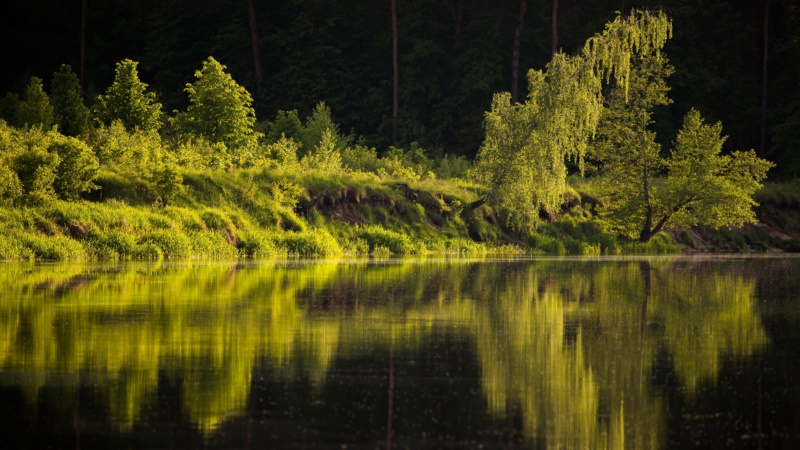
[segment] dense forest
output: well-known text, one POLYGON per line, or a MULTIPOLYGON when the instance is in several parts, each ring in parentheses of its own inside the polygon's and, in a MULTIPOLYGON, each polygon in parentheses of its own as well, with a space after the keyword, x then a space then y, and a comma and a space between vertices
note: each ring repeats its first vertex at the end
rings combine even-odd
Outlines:
POLYGON ((297 110, 300 118, 307 117, 318 103, 324 100, 343 133, 349 133, 381 151, 393 145, 406 148, 415 141, 433 157, 446 153, 474 157, 482 143, 484 114, 490 109, 493 92, 510 91, 523 99, 528 88, 525 75, 529 69, 543 69, 557 49, 571 55, 618 12, 638 8, 661 9, 674 21, 674 36, 663 49, 675 69, 668 81, 674 103, 656 108, 654 129, 662 146, 673 142, 684 116, 693 106, 710 122, 723 121, 727 150, 756 148, 759 155, 778 163, 769 178, 795 177, 800 169, 800 84, 800 6, 788 0, 689 1, 507 0, 488 2, 476 0, 384 0, 263 2, 258 0, 184 0, 94 1, 12 0, 4 4, 0 34, 7 44, 0 81, 0 92, 23 92, 32 75, 47 80, 64 63, 80 76, 88 105, 113 82, 115 63, 126 58, 139 62, 140 77, 157 95, 166 112, 185 109, 187 102, 183 89, 200 63, 210 55, 228 67, 234 78, 252 94, 257 117, 263 129, 281 111, 297 110), (393 25, 396 31, 397 93, 394 97, 393 25))

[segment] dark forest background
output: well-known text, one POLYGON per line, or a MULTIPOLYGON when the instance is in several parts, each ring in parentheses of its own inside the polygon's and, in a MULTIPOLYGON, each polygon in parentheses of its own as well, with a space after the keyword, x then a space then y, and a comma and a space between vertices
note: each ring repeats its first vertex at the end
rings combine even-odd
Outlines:
MULTIPOLYGON (((673 19, 674 35, 665 50, 676 70, 670 81, 674 104, 657 112, 655 129, 666 146, 673 140, 682 117, 693 105, 710 121, 722 120, 729 150, 752 148, 778 164, 771 179, 800 176, 800 5, 791 0, 665 0, 658 2, 591 0, 395 0, 397 13, 399 80, 399 104, 396 145, 406 146, 415 141, 434 156, 448 153, 474 157, 483 138, 482 120, 494 92, 511 90, 515 35, 522 22, 519 44, 520 94, 526 93, 525 73, 531 68, 543 68, 551 58, 554 34, 559 48, 573 54, 620 11, 636 8, 662 9, 673 19), (558 5, 555 34, 552 25, 554 6, 558 5)), ((127 58, 139 61, 140 77, 157 93, 167 112, 184 109, 188 101, 183 89, 210 54, 227 66, 234 78, 252 93, 259 121, 273 120, 278 110, 297 110, 304 119, 319 101, 326 102, 341 130, 363 138, 366 143, 383 150, 392 144, 393 86, 391 0, 5 0, 0 17, 0 36, 3 42, 0 93, 23 91, 31 76, 42 77, 47 87, 52 74, 65 62, 81 73, 83 41, 83 84, 88 105, 113 82, 115 62, 127 58), (255 32, 257 53, 252 44, 255 32)))

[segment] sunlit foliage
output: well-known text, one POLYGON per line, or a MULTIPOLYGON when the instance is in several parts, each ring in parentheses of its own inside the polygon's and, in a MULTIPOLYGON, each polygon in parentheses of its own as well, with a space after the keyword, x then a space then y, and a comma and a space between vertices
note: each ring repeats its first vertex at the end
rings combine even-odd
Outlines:
POLYGON ((631 60, 638 53, 657 52, 671 34, 671 23, 663 13, 652 13, 645 11, 634 11, 629 15, 620 15, 606 27, 605 31, 589 39, 580 55, 570 56, 557 53, 544 71, 531 70, 528 75, 529 95, 525 102, 513 105, 509 94, 496 94, 485 120, 486 137, 480 150, 475 175, 491 189, 487 199, 505 211, 507 223, 518 229, 529 230, 538 222, 540 208, 552 213, 557 210, 565 184, 566 171, 565 158, 572 158, 581 168, 589 139, 593 137, 600 119, 603 103, 602 82, 613 78, 627 89, 631 60))
POLYGON ((117 63, 115 70, 115 78, 112 84, 103 95, 99 95, 95 107, 95 115, 102 123, 109 124, 115 120, 120 120, 128 131, 132 131, 137 128, 144 131, 158 131, 161 126, 162 105, 156 100, 155 93, 146 91, 148 86, 139 79, 137 66, 138 62, 126 59, 117 63))

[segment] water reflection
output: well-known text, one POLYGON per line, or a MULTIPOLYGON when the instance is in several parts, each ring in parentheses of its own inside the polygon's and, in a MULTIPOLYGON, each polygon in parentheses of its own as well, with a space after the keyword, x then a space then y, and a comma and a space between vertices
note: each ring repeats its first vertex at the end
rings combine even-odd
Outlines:
MULTIPOLYGON (((515 441, 546 448, 657 448, 666 443, 667 411, 664 388, 653 382, 656 364, 667 363, 690 402, 702 386, 715 384, 724 358, 747 359, 769 344, 755 305, 756 280, 742 272, 741 265, 699 260, 647 260, 605 261, 389 261, 381 263, 358 261, 94 265, 3 265, 0 274, 0 384, 21 389, 29 410, 77 411, 78 389, 90 387, 118 431, 128 433, 151 412, 163 383, 179 386, 180 410, 203 435, 210 436, 226 422, 253 413, 253 374, 262 368, 289 385, 303 378, 321 397, 338 361, 359 361, 368 366, 376 354, 386 355, 389 363, 374 370, 387 373, 384 398, 374 400, 372 407, 382 410, 381 431, 372 435, 415 441, 394 421, 434 420, 416 412, 395 410, 400 399, 401 368, 421 358, 442 335, 465 346, 478 369, 482 401, 468 406, 487 414, 498 441, 515 441), (44 388, 51 392, 46 402, 39 398, 44 388)), ((464 374, 446 373, 456 379, 464 374)))

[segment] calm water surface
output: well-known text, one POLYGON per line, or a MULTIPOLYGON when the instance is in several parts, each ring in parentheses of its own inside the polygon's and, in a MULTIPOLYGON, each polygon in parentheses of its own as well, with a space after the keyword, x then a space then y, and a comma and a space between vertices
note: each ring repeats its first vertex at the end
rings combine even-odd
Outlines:
POLYGON ((785 257, 672 257, 632 259, 446 260, 350 260, 332 261, 140 263, 79 265, 3 263, 0 268, 0 448, 415 448, 800 448, 800 259, 785 257))

